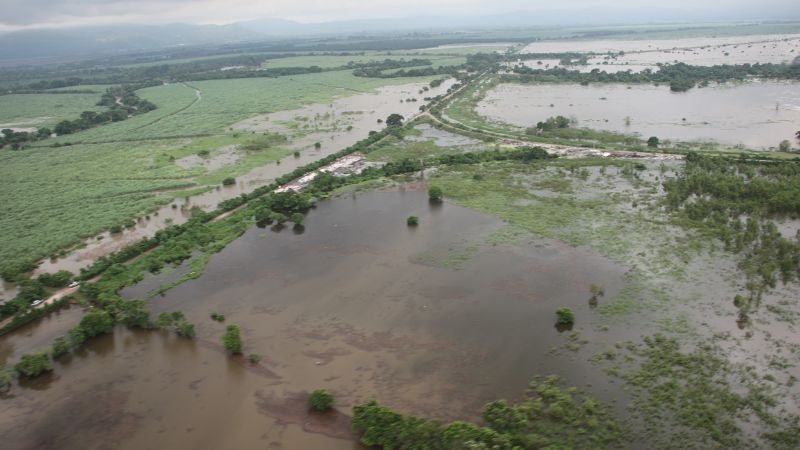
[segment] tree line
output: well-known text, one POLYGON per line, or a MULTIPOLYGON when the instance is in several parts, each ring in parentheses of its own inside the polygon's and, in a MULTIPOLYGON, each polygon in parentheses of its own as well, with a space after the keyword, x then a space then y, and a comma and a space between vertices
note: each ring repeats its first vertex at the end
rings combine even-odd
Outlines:
POLYGON ((525 66, 515 66, 510 70, 518 76, 504 76, 501 81, 521 81, 527 83, 568 82, 585 84, 592 83, 630 83, 634 84, 651 83, 661 83, 669 85, 671 90, 678 92, 685 91, 697 86, 704 86, 711 82, 740 81, 753 78, 800 80, 800 66, 768 63, 764 64, 719 65, 713 66, 698 66, 681 63, 661 65, 659 70, 646 69, 637 73, 629 71, 610 73, 597 69, 587 72, 581 72, 564 68, 538 69, 525 66))
POLYGON ((440 450, 472 448, 506 450, 523 449, 611 448, 622 447, 628 439, 627 430, 616 421, 608 408, 591 397, 579 394, 575 388, 562 388, 556 375, 531 382, 526 397, 515 405, 503 400, 494 401, 486 405, 481 416, 486 426, 481 426, 465 421, 456 421, 445 425, 440 422, 401 414, 373 400, 353 407, 352 427, 364 445, 386 449, 419 449, 440 450))
POLYGON ((16 131, 9 129, 0 130, 0 149, 8 146, 13 150, 18 150, 28 143, 46 139, 55 134, 61 136, 108 123, 123 121, 134 115, 143 114, 158 108, 150 101, 139 98, 135 91, 153 84, 144 85, 130 85, 110 87, 102 95, 96 106, 106 106, 106 111, 99 112, 91 111, 83 111, 78 118, 71 120, 63 120, 57 123, 53 129, 42 127, 34 132, 16 131))

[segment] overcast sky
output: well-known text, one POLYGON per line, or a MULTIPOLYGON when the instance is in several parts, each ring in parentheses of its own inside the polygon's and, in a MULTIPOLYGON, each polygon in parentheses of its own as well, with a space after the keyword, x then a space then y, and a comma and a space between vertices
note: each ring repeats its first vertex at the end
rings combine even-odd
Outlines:
POLYGON ((0 30, 47 26, 66 26, 120 23, 159 23, 178 22, 201 23, 226 23, 257 18, 281 18, 305 22, 314 22, 350 19, 396 17, 432 14, 469 15, 550 9, 595 8, 659 8, 684 9, 688 12, 700 10, 712 10, 729 11, 733 10, 772 11, 778 13, 771 17, 784 17, 788 13, 795 17, 800 16, 800 0, 672 0, 668 2, 646 0, 399 0, 100 0, 0 0, 0 30))

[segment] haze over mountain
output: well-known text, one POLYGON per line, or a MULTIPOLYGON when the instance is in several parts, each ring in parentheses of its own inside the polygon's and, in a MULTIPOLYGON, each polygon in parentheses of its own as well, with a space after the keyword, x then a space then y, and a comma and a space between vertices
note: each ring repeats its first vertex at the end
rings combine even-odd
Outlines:
MULTIPOLYGON (((368 19, 358 19, 318 22, 301 22, 276 18, 257 19, 222 25, 181 23, 159 24, 117 24, 82 26, 39 27, 33 22, 21 29, 0 34, 0 61, 47 62, 54 60, 65 61, 76 58, 208 44, 217 44, 308 36, 326 36, 342 34, 379 33, 410 31, 430 32, 488 28, 553 26, 571 24, 582 25, 683 22, 691 21, 752 20, 787 19, 800 18, 800 8, 788 4, 772 8, 735 7, 718 9, 707 8, 691 10, 660 8, 585 8, 514 12, 489 15, 429 15, 368 19)), ((0 18, 0 25, 9 25, 13 21, 0 18)))

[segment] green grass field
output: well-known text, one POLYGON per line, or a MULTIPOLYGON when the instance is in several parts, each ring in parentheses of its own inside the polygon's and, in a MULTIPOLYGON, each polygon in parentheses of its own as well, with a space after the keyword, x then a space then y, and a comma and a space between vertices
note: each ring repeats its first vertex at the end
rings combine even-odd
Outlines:
POLYGON ((97 94, 17 94, 0 96, 0 125, 18 127, 51 127, 62 120, 77 118, 84 111, 100 111, 106 109, 95 105, 100 99, 101 92, 97 94))
POLYGON ((309 103, 328 103, 336 98, 361 93, 369 93, 382 86, 430 81, 433 77, 413 78, 377 79, 356 77, 349 71, 330 72, 274 78, 256 78, 200 81, 187 84, 170 84, 143 89, 137 92, 143 98, 156 104, 158 109, 146 114, 135 116, 125 121, 94 128, 48 141, 47 145, 56 142, 85 143, 141 140, 223 133, 231 125, 243 119, 259 114, 298 108, 309 103), (196 94, 195 89, 200 90, 200 97, 196 94))

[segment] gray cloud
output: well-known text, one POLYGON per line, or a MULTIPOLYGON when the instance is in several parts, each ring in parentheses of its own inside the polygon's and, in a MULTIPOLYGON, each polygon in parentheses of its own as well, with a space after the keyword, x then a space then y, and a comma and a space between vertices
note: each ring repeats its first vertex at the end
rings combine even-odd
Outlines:
MULTIPOLYGON (((395 0, 1 0, 3 13, 0 17, 0 27, 7 29, 34 26, 62 26, 129 22, 136 23, 190 22, 195 23, 225 23, 262 17, 285 18, 303 21, 323 21, 375 17, 393 17, 430 14, 475 15, 526 10, 585 8, 664 8, 664 2, 647 0, 562 0, 558 2, 539 0, 404 0, 399 2, 395 0)), ((795 0, 673 0, 665 6, 672 9, 699 10, 719 10, 722 14, 736 9, 760 12, 760 17, 768 17, 771 10, 774 17, 784 17, 788 13, 800 18, 800 3, 795 0)))

